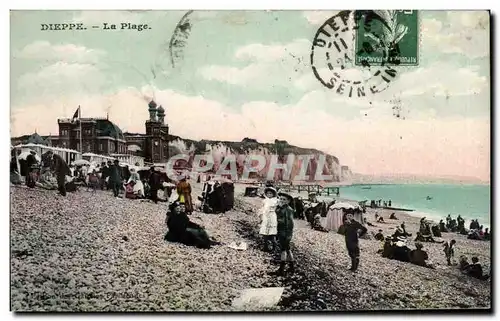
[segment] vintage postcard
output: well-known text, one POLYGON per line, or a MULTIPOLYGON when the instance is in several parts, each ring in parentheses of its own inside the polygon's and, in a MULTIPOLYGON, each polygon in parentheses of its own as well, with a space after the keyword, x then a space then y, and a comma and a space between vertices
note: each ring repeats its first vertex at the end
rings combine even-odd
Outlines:
POLYGON ((148 10, 98 11, 10 11, 11 116, 10 195, 10 294, 12 311, 120 312, 169 311, 263 311, 470 310, 491 313, 491 304, 490 111, 490 11, 432 11, 403 9, 399 10, 287 11, 168 11, 148 10))

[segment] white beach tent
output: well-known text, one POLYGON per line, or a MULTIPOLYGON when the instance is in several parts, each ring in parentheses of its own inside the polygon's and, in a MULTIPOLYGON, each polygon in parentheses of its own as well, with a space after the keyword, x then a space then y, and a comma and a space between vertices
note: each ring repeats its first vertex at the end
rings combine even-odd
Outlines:
POLYGON ((330 206, 327 214, 325 228, 326 230, 330 231, 332 230, 336 232, 338 231, 339 227, 343 225, 344 210, 349 209, 360 209, 359 213, 354 213, 354 219, 360 223, 364 225, 363 214, 359 205, 343 202, 339 202, 330 206))

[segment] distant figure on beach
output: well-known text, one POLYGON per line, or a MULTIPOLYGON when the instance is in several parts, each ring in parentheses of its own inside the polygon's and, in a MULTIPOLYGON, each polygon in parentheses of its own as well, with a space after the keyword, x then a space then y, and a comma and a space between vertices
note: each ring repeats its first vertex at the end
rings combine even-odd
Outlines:
POLYGON ((424 267, 432 268, 426 261, 428 260, 428 256, 427 252, 423 250, 423 244, 421 243, 415 243, 415 245, 416 249, 411 251, 410 254, 410 262, 413 264, 418 265, 424 267))
POLYGON ((477 279, 481 280, 485 280, 489 279, 489 275, 485 275, 483 274, 483 270, 478 258, 476 257, 472 257, 472 264, 469 265, 464 268, 464 272, 468 275, 477 279))
POLYGON ((64 159, 59 155, 57 154, 53 154, 53 159, 52 166, 57 178, 57 182, 58 188, 60 195, 65 196, 66 196, 66 175, 70 175, 70 170, 68 165, 64 159))
POLYGON ((491 235, 489 231, 489 228, 486 228, 483 236, 483 240, 488 241, 491 239, 491 235))
POLYGON ((381 216, 379 216, 377 220, 377 223, 385 223, 384 218, 381 216))
POLYGON ((398 219, 395 214, 394 212, 390 215, 389 219, 395 220, 399 220, 398 219))
POLYGON ((445 224, 442 219, 441 219, 439 223, 439 228, 442 233, 447 232, 447 230, 445 224))
POLYGON ((405 225, 404 223, 400 225, 402 226, 397 227, 395 232, 392 236, 393 239, 398 239, 396 238, 401 237, 405 238, 409 236, 411 236, 411 234, 406 232, 405 225))
POLYGON ((110 171, 109 183, 113 191, 114 198, 115 197, 119 197, 120 189, 122 185, 122 178, 121 171, 118 160, 115 160, 113 165, 111 166, 110 171))
POLYGON ((320 214, 316 214, 313 221, 312 228, 317 231, 324 232, 329 232, 322 226, 321 221, 321 216, 320 214))
POLYGON ((282 275, 285 273, 285 267, 286 263, 289 263, 289 273, 294 273, 294 259, 291 251, 290 244, 293 235, 294 221, 293 222, 294 215, 294 210, 289 206, 293 200, 293 197, 286 193, 278 193, 279 198, 276 210, 277 220, 277 232, 281 253, 279 270, 273 274, 282 275))
POLYGON ((402 222, 402 224, 400 226, 403 232, 403 236, 405 237, 409 237, 412 236, 412 233, 408 233, 406 230, 405 222, 402 222))
POLYGON ((452 265, 451 264, 451 260, 454 256, 454 245, 456 244, 456 240, 452 240, 448 243, 447 241, 444 245, 444 247, 443 251, 444 251, 448 266, 452 265))
POLYGON ((276 250, 277 246, 276 242, 277 228, 277 223, 276 208, 278 203, 277 192, 275 188, 271 187, 266 187, 264 190, 265 199, 264 199, 262 207, 259 211, 261 224, 259 233, 263 236, 264 240, 264 251, 268 252, 272 252, 276 250))
POLYGON ((430 234, 422 235, 421 232, 417 232, 416 239, 415 237, 415 242, 427 242, 436 243, 440 244, 445 242, 443 241, 436 241, 430 234))
POLYGON ((391 207, 392 206, 392 202, 390 199, 388 202, 388 206, 391 207))
POLYGON ((458 230, 462 235, 462 231, 465 231, 465 220, 460 216, 462 215, 458 215, 457 220, 458 230))
POLYGON ((192 190, 190 183, 187 181, 187 177, 186 176, 182 176, 179 183, 177 185, 177 192, 181 201, 184 200, 184 201, 186 208, 186 212, 190 214, 191 213, 193 212, 193 207, 192 198, 191 194, 192 190))
POLYGON ((465 271, 465 270, 469 265, 469 263, 466 256, 462 255, 461 257, 460 255, 459 262, 459 267, 460 271, 465 271))
MULTIPOLYGON (((156 170, 154 166, 151 166, 150 168, 148 181, 149 191, 149 199, 153 201, 156 205, 158 202, 158 192, 160 188, 160 176, 158 172, 156 170)), ((186 208, 186 212, 189 212, 185 203, 185 199, 179 199, 184 205, 186 208)))
POLYGON ((346 247, 348 251, 348 254, 351 259, 351 266, 350 270, 354 272, 359 267, 360 260, 359 237, 363 236, 367 232, 367 228, 360 223, 354 220, 354 215, 351 213, 347 213, 346 218, 344 225, 345 231, 345 237, 346 247))

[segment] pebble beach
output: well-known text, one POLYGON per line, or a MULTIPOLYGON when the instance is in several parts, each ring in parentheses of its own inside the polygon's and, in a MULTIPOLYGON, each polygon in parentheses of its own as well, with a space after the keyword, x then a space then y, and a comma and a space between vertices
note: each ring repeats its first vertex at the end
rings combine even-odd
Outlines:
MULTIPOLYGON (((243 197, 243 187, 236 185, 234 209, 224 214, 207 214, 196 212, 189 218, 203 226, 211 237, 222 243, 207 250, 164 241, 166 204, 144 201, 113 198, 111 191, 89 192, 81 189, 64 197, 58 196, 57 191, 11 185, 10 237, 11 241, 11 309, 16 312, 69 311, 87 312, 106 311, 235 311, 232 302, 245 288, 284 287, 284 292, 278 304, 269 309, 279 311, 350 310, 467 309, 491 309, 491 282, 474 279, 461 274, 456 266, 447 267, 441 244, 424 243, 424 248, 437 268, 434 270, 383 258, 377 252, 381 243, 373 239, 360 239, 361 263, 357 273, 349 271, 349 261, 342 234, 313 231, 304 221, 296 221, 292 247, 297 263, 297 272, 292 276, 278 277, 267 274, 278 267, 272 255, 262 251, 258 229, 259 220, 256 214, 262 199, 243 197), (227 244, 243 241, 249 245, 246 250, 232 249, 227 244)), ((444 232, 442 240, 456 239, 455 260, 461 255, 478 256, 485 272, 490 272, 490 242, 467 240, 465 236, 444 232)), ((370 233, 383 229, 385 234, 393 234, 395 227, 405 221, 407 232, 416 233, 420 218, 396 211, 397 221, 388 219, 391 212, 377 210, 387 223, 375 223, 373 209, 367 209, 367 217, 376 227, 368 227, 370 233)), ((193 183, 193 200, 201 194, 201 185, 193 183)), ((409 247, 414 248, 412 240, 409 247)))

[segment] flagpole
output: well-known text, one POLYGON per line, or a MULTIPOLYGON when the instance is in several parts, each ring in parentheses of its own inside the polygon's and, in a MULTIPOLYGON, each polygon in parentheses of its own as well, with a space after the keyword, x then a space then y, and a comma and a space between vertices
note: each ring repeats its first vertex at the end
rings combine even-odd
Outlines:
POLYGON ((83 133, 82 132, 81 115, 81 109, 80 104, 78 108, 79 110, 79 115, 80 131, 80 151, 82 158, 83 156, 83 150, 82 137, 83 133))

